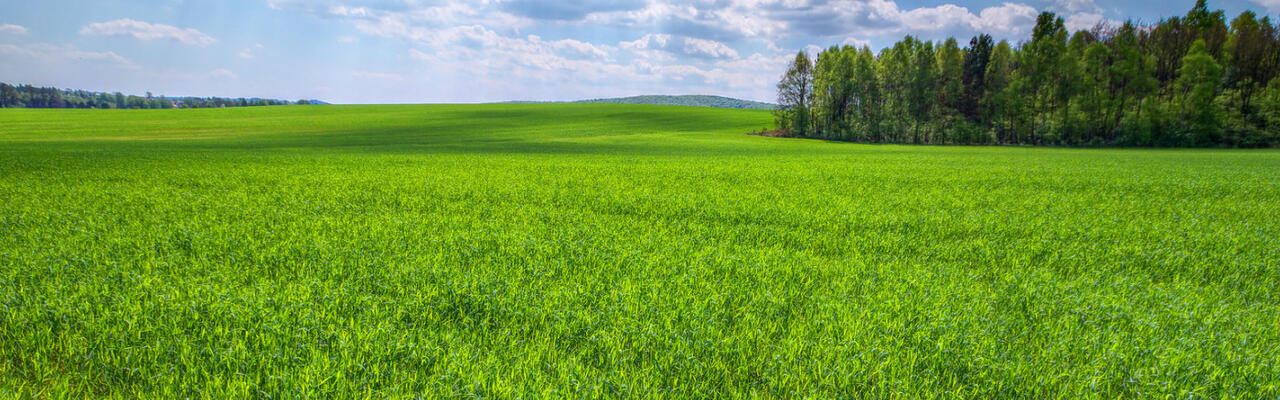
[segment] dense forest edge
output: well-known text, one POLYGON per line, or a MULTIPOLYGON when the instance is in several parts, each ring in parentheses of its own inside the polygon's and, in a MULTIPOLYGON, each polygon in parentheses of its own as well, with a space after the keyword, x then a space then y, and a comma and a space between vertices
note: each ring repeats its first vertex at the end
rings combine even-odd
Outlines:
POLYGON ((1015 45, 1005 41, 995 43, 990 35, 977 35, 962 49, 955 38, 936 43, 909 36, 874 55, 869 47, 832 46, 811 59, 804 51, 798 53, 779 83, 776 115, 779 136, 875 143, 1054 145, 1060 146, 1273 147, 1280 145, 1280 79, 1274 79, 1280 66, 1280 41, 1272 19, 1247 10, 1228 23, 1223 11, 1209 11, 1205 0, 1199 0, 1186 16, 1166 18, 1151 26, 1128 21, 1118 26, 1102 23, 1090 29, 1069 33, 1063 19, 1048 11, 1040 14, 1030 40, 1015 45))
POLYGON ((13 85, 0 82, 0 108, 105 109, 170 109, 297 105, 318 105, 327 103, 317 100, 304 100, 292 101, 256 98, 187 97, 177 97, 155 96, 149 92, 144 96, 128 95, 117 92, 113 93, 66 89, 17 84, 13 85))

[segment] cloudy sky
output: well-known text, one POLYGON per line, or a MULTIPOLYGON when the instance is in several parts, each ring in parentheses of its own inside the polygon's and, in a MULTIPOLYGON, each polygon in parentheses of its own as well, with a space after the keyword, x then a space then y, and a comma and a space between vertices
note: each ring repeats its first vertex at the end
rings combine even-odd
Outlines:
MULTIPOLYGON (((1026 38, 1040 9, 1065 15, 1072 27, 1085 28, 1101 20, 1133 19, 1150 22, 1184 13, 1195 1, 1019 0, 939 1, 925 0, 361 0, 8 0, 0 2, 0 81, 141 94, 287 98, 313 98, 342 103, 479 102, 513 100, 562 100, 647 94, 712 94, 766 101, 773 101, 775 82, 794 51, 847 43, 883 48, 908 33, 934 40, 954 36, 966 39, 979 31, 1014 40, 1026 38)), ((1211 0, 1209 6, 1226 10, 1231 18, 1247 8, 1273 16, 1280 10, 1280 0, 1211 0)))

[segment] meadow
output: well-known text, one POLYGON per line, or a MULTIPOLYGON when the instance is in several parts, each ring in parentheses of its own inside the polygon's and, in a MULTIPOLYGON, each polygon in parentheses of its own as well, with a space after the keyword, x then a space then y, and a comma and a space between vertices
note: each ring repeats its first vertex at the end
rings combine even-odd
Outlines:
POLYGON ((601 104, 341 106, 176 110, 0 110, 0 398, 1031 398, 1276 398, 1280 392, 1280 151, 1031 148, 868 145, 750 136, 773 124, 769 111, 601 104))

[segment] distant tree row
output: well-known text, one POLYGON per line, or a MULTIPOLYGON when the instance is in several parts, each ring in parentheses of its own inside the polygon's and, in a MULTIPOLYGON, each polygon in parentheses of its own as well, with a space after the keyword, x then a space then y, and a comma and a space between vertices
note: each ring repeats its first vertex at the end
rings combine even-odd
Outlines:
POLYGON ((1101 24, 1089 30, 1069 33, 1062 19, 1047 11, 1039 16, 1030 41, 1015 46, 1006 41, 995 43, 990 35, 978 35, 963 49, 954 38, 938 43, 908 37, 875 55, 869 48, 832 47, 820 53, 814 63, 804 52, 799 52, 780 82, 776 115, 779 127, 791 136, 882 143, 954 144, 1009 144, 1094 146, 1260 147, 1280 145, 1280 78, 1280 41, 1276 24, 1247 10, 1228 24, 1222 11, 1210 11, 1202 0, 1184 17, 1172 17, 1149 27, 1127 22, 1118 27, 1101 24))
POLYGON ((283 100, 252 98, 178 97, 171 98, 163 96, 156 97, 149 93, 144 97, 114 93, 94 92, 81 90, 61 89, 50 87, 36 87, 29 85, 10 85, 6 83, 0 83, 0 108, 68 108, 91 109, 162 109, 185 108, 208 108, 285 105, 294 104, 322 104, 313 100, 301 100, 293 102, 283 100))

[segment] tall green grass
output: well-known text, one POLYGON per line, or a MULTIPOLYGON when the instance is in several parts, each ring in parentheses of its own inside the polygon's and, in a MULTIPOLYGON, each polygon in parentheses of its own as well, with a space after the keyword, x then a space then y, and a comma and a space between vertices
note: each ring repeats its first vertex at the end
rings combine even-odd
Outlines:
POLYGON ((873 146, 744 136, 771 125, 769 112, 628 105, 463 105, 455 106, 336 106, 154 111, 0 110, 0 398, 579 398, 583 397, 866 398, 1277 398, 1280 383, 1280 152, 873 146))

